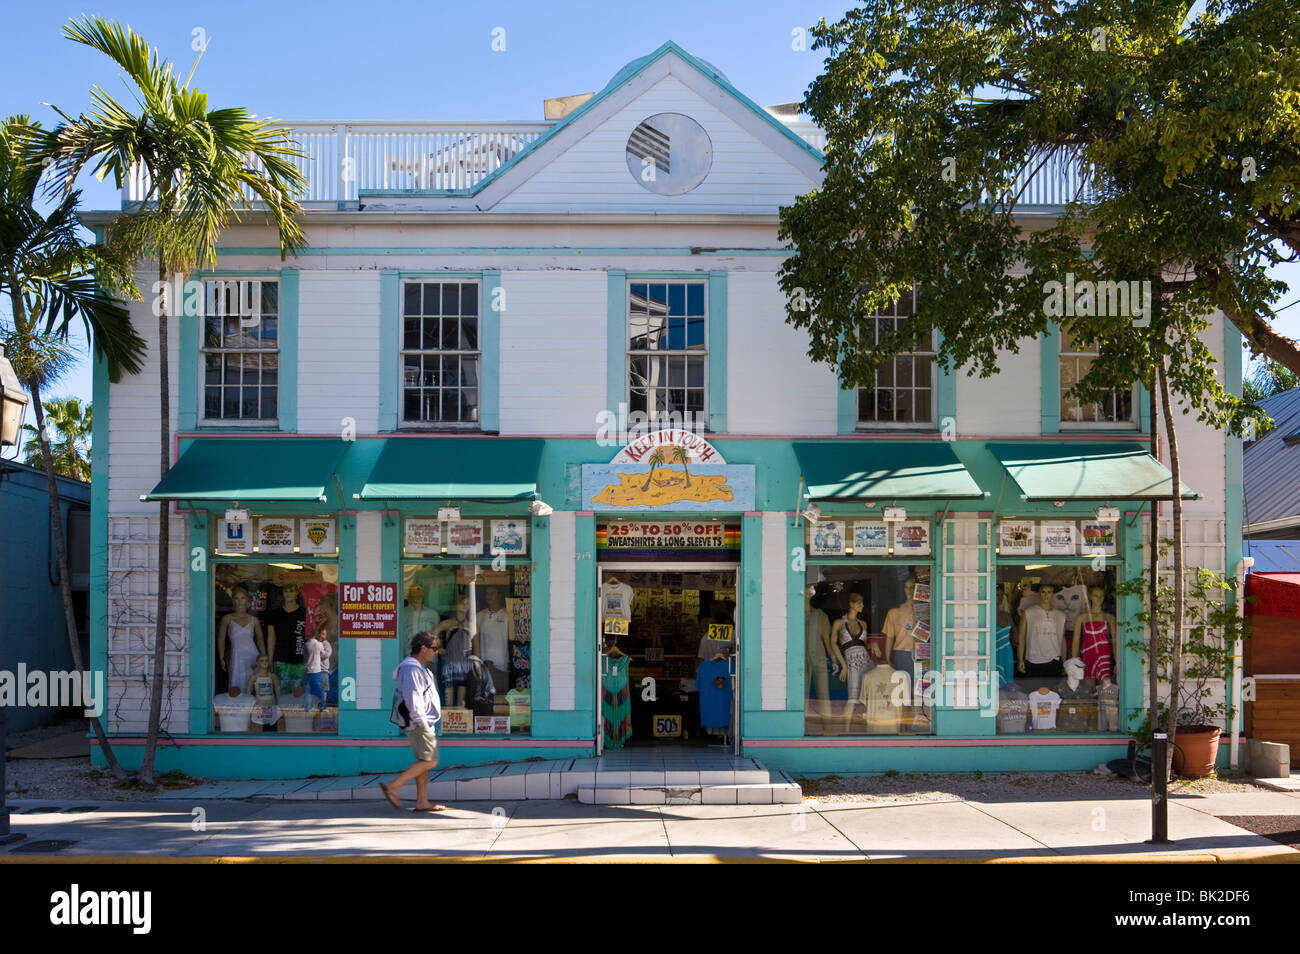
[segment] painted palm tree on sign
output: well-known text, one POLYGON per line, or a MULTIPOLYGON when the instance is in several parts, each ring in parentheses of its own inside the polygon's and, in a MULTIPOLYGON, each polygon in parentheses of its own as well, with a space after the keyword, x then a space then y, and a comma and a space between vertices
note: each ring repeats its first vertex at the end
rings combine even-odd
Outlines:
MULTIPOLYGON (((87 404, 83 407, 79 399, 71 397, 46 400, 43 406, 47 427, 55 470, 58 475, 88 482, 91 476, 90 443, 92 426, 92 405, 87 404)), ((42 462, 42 450, 38 426, 24 425, 23 429, 30 435, 24 444, 23 451, 29 464, 37 465, 42 462)))
POLYGON ((647 460, 649 467, 646 482, 642 488, 642 492, 648 492, 653 479, 655 469, 664 465, 666 461, 666 456, 663 448, 655 448, 650 454, 647 460))
POLYGON ((689 488, 691 485, 691 480, 689 470, 690 455, 688 450, 684 447, 680 445, 672 445, 670 459, 674 463, 682 463, 685 474, 685 487, 689 488))
MULTIPOLYGON (((183 84, 168 64, 133 30, 95 16, 65 25, 65 36, 106 54, 134 86, 137 99, 134 110, 116 101, 101 86, 92 89, 93 110, 75 117, 60 113, 65 121, 53 136, 51 154, 69 184, 87 165, 99 177, 111 175, 118 187, 139 170, 147 180, 145 200, 112 223, 113 239, 157 266, 157 294, 160 421, 160 478, 170 469, 170 414, 168 348, 169 314, 180 313, 179 302, 167 301, 167 279, 215 263, 218 236, 245 211, 265 220, 276 229, 282 257, 306 243, 297 218, 305 181, 293 160, 303 158, 283 128, 240 107, 210 109, 206 95, 190 87, 193 71, 183 84)), ((141 783, 152 785, 163 692, 170 536, 167 502, 159 502, 159 550, 154 652, 148 733, 141 766, 141 783)))
MULTIPOLYGON (((70 192, 45 215, 33 203, 44 170, 38 148, 44 134, 39 125, 20 115, 0 122, 0 294, 9 300, 11 326, 4 329, 4 348, 19 380, 30 393, 36 418, 34 446, 45 471, 52 535, 54 541, 66 629, 75 668, 84 671, 73 604, 54 457, 48 438, 42 390, 66 369, 73 354, 67 341, 71 320, 81 318, 98 358, 105 362, 111 380, 118 380, 123 372, 138 373, 146 345, 132 326, 127 311, 100 290, 138 296, 127 263, 109 248, 85 245, 80 238, 77 211, 79 192, 70 192)), ((115 777, 124 778, 99 718, 90 719, 103 755, 115 777)))

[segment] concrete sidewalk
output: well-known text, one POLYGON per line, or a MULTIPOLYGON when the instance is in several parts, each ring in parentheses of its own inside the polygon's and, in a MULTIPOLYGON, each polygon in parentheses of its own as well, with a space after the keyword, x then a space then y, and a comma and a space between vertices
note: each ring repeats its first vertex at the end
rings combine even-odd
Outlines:
POLYGON ((806 801, 796 805, 583 805, 572 800, 454 802, 446 813, 429 815, 394 810, 384 801, 309 801, 196 799, 107 804, 11 801, 11 827, 28 837, 0 850, 0 862, 115 861, 307 860, 536 861, 871 861, 1300 862, 1300 853, 1223 821, 1215 816, 1275 815, 1300 817, 1300 793, 1260 793, 1176 796, 1169 805, 1170 846, 1149 846, 1150 802, 1143 797, 1078 801, 945 801, 892 804, 806 801), (41 842, 69 842, 40 854, 41 842))

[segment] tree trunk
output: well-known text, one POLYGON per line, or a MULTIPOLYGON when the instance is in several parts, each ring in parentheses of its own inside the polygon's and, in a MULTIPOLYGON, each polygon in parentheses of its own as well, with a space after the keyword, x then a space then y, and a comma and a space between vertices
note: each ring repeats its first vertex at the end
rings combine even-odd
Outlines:
MULTIPOLYGON (((1158 582, 1160 541, 1159 524, 1159 503, 1154 500, 1151 504, 1150 523, 1150 536, 1148 550, 1148 563, 1150 587, 1148 595, 1148 610, 1150 619, 1148 638, 1148 725, 1153 731, 1158 725, 1159 675, 1158 671, 1160 622, 1159 617, 1158 582)), ((1159 460, 1158 434, 1159 430, 1158 402, 1159 384, 1158 378, 1153 378, 1149 398, 1151 429, 1151 454, 1154 459, 1159 460)))
MULTIPOLYGON (((1170 743, 1175 743, 1180 704, 1183 634, 1184 598, 1184 573, 1182 527, 1182 508, 1179 453, 1169 388, 1163 356, 1156 368, 1164 419, 1169 445, 1173 506, 1172 520, 1174 595, 1173 615, 1171 623, 1172 651, 1169 675, 1169 705, 1165 726, 1170 743)), ((1168 749, 1166 768, 1167 773, 1172 765, 1173 744, 1168 749)))
MULTIPOLYGON (((161 725, 161 709, 165 672, 170 550, 169 517, 170 503, 164 500, 159 502, 158 569, 154 652, 147 734, 140 770, 140 782, 147 787, 154 786, 154 762, 161 725)), ((169 394, 168 319, 171 303, 166 283, 168 276, 164 263, 160 260, 159 279, 164 285, 161 313, 159 320, 160 480, 167 475, 170 465, 170 417, 169 394)))
MULTIPOLYGON (((26 381, 32 397, 37 423, 38 437, 46 478, 49 501, 51 528, 55 543, 67 635, 74 666, 79 673, 88 671, 81 654, 72 599, 65 539, 52 453, 48 443, 45 427, 44 411, 38 381, 26 381)), ((90 717, 89 721, 105 759, 115 778, 124 780, 126 775, 115 755, 99 717, 90 717)), ((13 304, 15 328, 23 332, 31 333, 22 297, 14 294, 11 299, 13 304)))

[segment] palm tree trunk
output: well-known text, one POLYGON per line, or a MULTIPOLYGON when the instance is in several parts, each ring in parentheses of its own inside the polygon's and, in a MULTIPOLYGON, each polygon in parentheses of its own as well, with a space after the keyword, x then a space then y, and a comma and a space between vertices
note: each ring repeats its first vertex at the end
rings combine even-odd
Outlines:
MULTIPOLYGON (((69 641, 74 668, 79 672, 89 671, 82 657, 77 630, 71 590, 65 537, 52 453, 46 436, 44 414, 38 382, 30 381, 29 385, 36 416, 38 435, 46 478, 51 526, 55 544, 67 636, 69 641)), ((126 779, 126 773, 118 762, 99 717, 91 716, 89 720, 99 746, 114 777, 120 780, 126 779)), ((15 314, 15 324, 23 327, 23 319, 15 314)))
MULTIPOLYGON (((1182 509, 1179 453, 1166 370, 1163 357, 1157 367, 1157 378, 1160 389, 1164 420, 1169 444, 1173 507, 1172 519, 1174 594, 1173 617, 1171 622, 1172 652, 1169 675, 1169 707, 1166 717, 1166 730, 1171 744, 1176 742, 1176 731, 1179 713, 1181 684, 1184 602, 1184 574, 1182 524, 1182 509)), ((1172 762, 1173 744, 1168 749, 1167 772, 1172 762)))
MULTIPOLYGON (((140 770, 140 782, 147 787, 154 786, 154 763, 160 729, 163 686, 165 672, 170 550, 169 517, 170 503, 165 500, 159 502, 158 563, 154 652, 147 734, 140 770)), ((164 262, 160 258, 159 279, 163 284, 163 299, 158 328, 159 353, 160 445, 160 480, 167 475, 170 465, 170 416, 169 395, 168 316, 171 304, 166 284, 168 276, 164 262)))

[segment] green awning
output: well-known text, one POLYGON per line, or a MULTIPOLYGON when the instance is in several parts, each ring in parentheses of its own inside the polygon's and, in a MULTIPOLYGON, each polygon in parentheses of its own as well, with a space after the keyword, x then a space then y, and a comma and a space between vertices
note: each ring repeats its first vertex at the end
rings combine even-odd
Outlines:
MULTIPOLYGON (((1172 499, 1172 474, 1140 445, 1132 443, 1042 443, 991 443, 986 445, 1019 489, 1021 498, 1027 501, 1062 500, 1085 501, 1146 501, 1172 499)), ((1181 483, 1181 494, 1184 499, 1199 499, 1199 494, 1181 483)))
POLYGON ((333 480, 336 467, 349 445, 340 439, 299 438, 277 435, 265 438, 202 438, 194 440, 160 482, 143 500, 300 501, 326 502, 326 488, 333 480))
POLYGON ((389 438, 358 498, 372 500, 431 499, 529 500, 535 497, 538 472, 544 441, 539 439, 524 439, 411 437, 407 438, 389 438))
POLYGON ((939 441, 884 441, 852 440, 821 443, 797 443, 793 445, 811 499, 834 500, 975 499, 986 496, 951 449, 950 443, 939 441))

